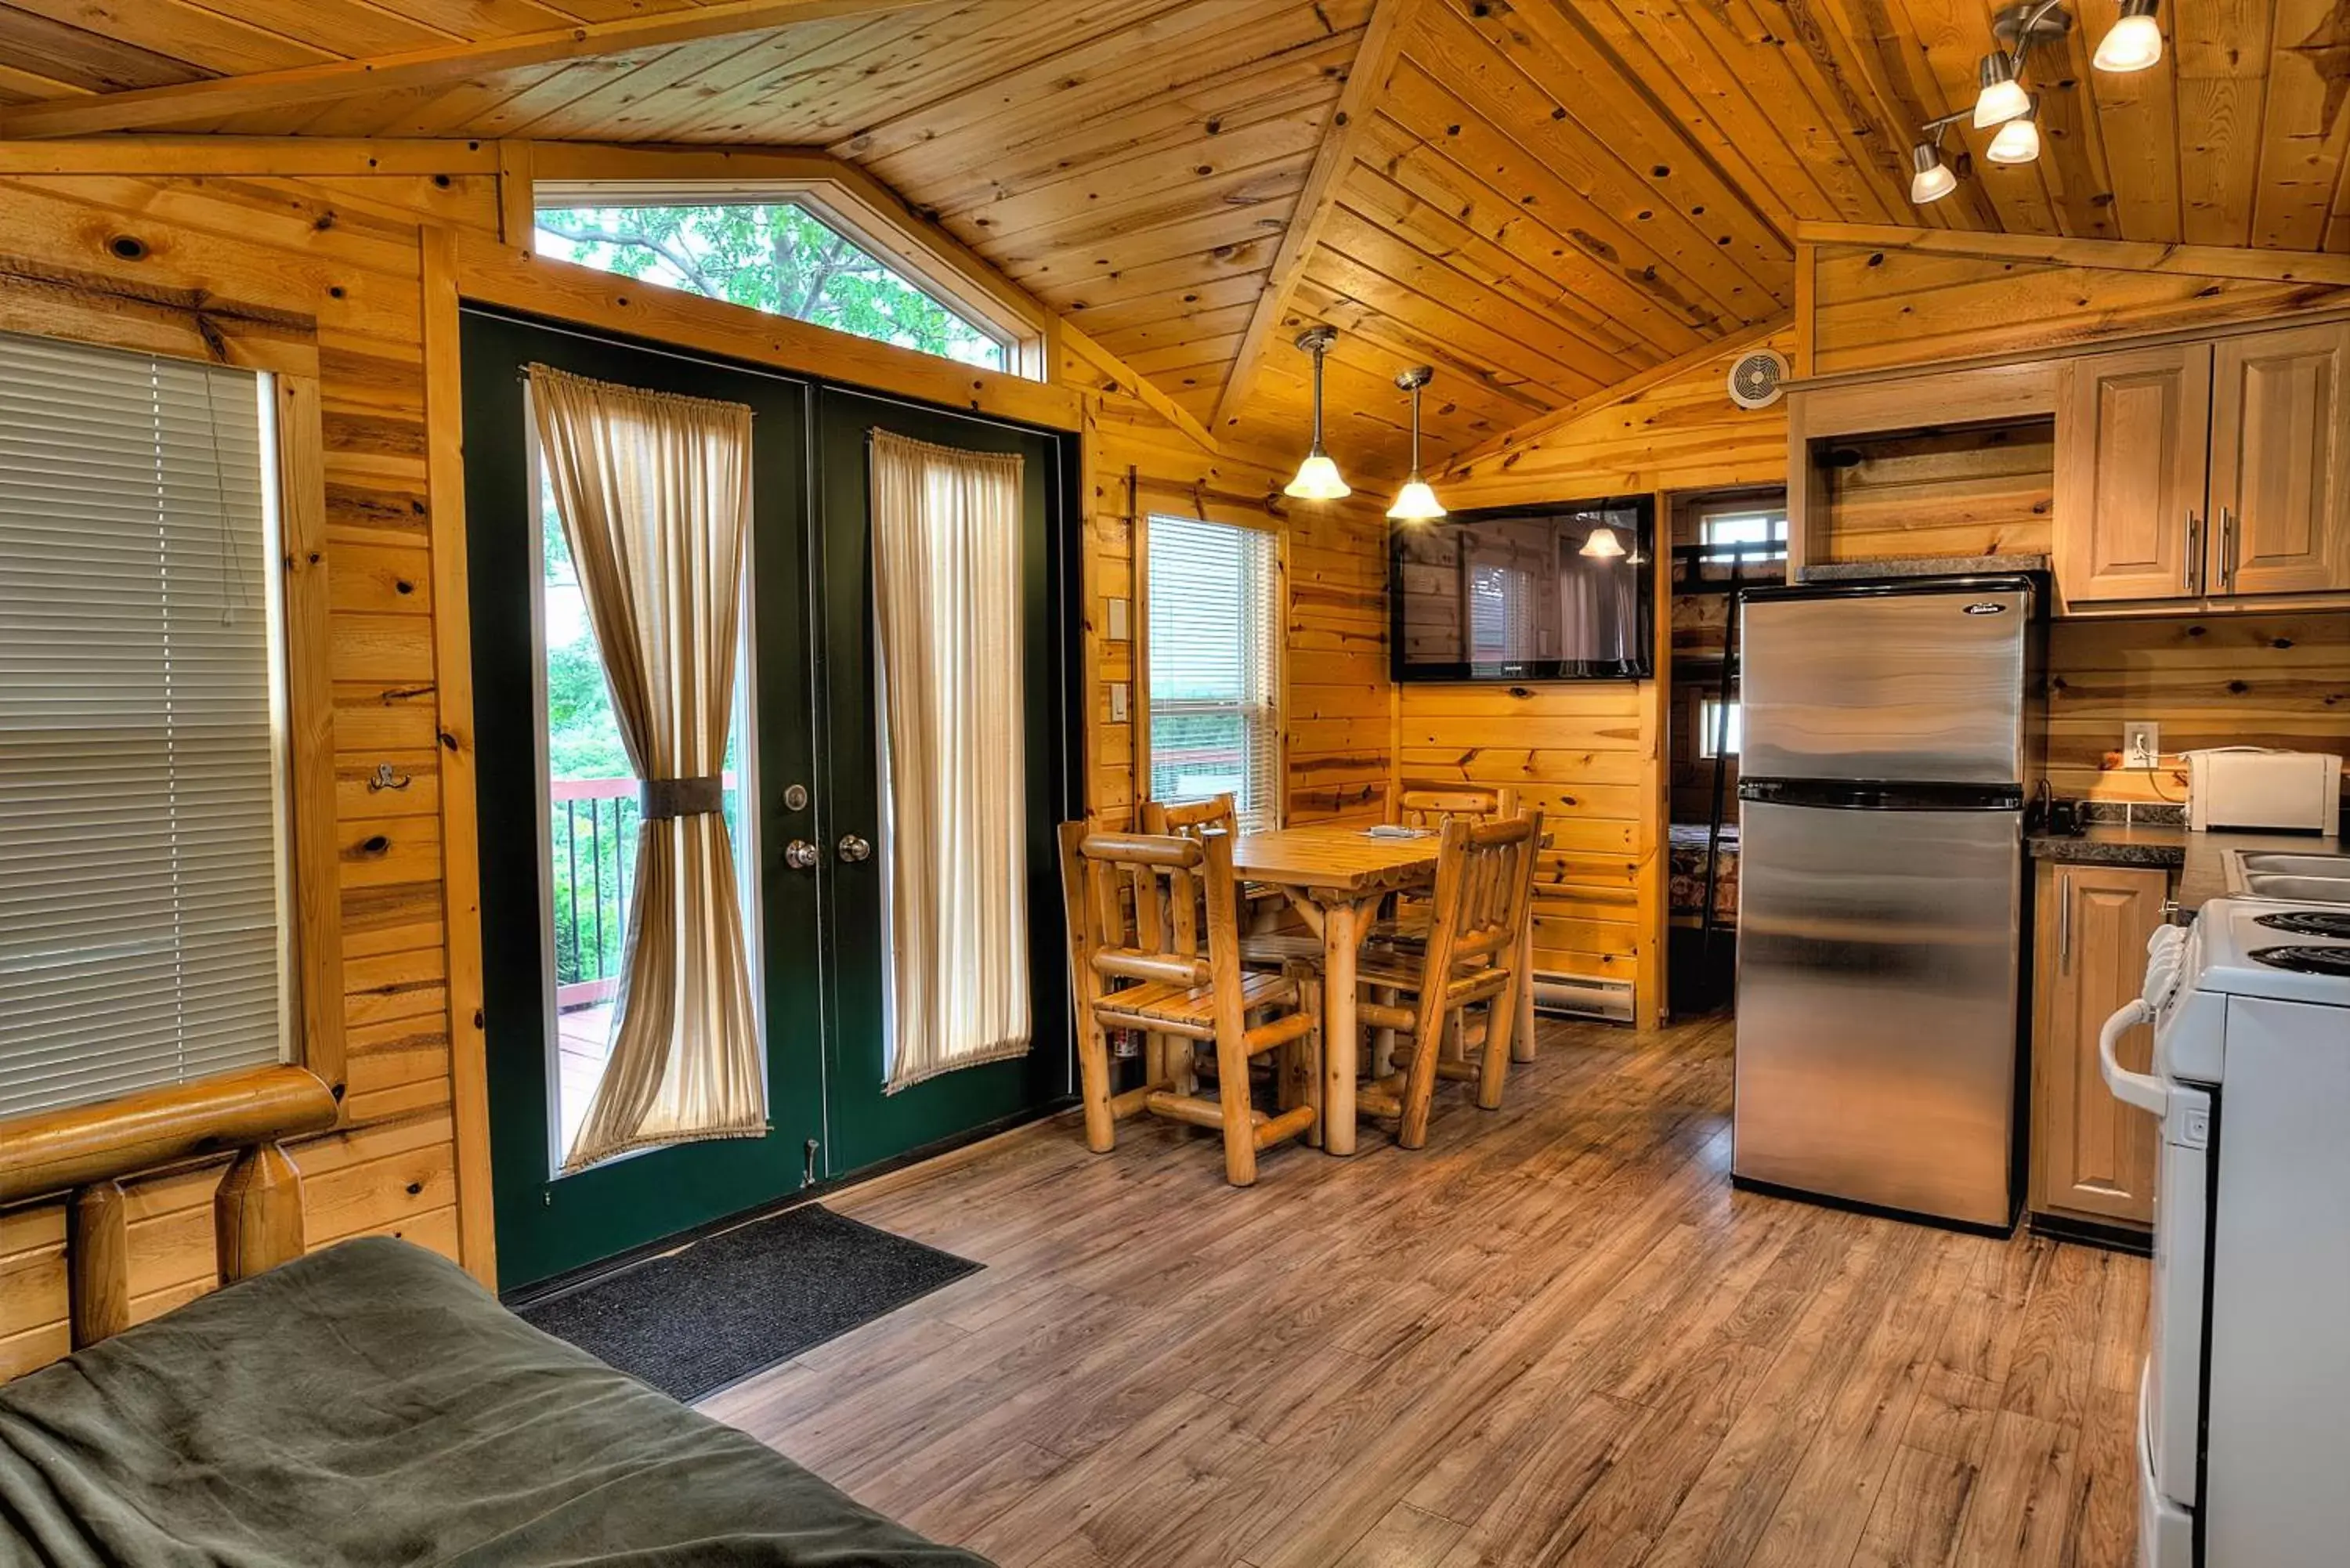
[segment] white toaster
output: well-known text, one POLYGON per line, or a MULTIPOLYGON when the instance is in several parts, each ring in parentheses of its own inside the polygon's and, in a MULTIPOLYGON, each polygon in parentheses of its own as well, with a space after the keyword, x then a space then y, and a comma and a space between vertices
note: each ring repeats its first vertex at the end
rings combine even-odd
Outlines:
POLYGON ((2189 826, 2193 830, 2260 829, 2333 834, 2338 830, 2343 759, 2334 754, 2245 747, 2229 747, 2186 752, 2189 771, 2189 826))

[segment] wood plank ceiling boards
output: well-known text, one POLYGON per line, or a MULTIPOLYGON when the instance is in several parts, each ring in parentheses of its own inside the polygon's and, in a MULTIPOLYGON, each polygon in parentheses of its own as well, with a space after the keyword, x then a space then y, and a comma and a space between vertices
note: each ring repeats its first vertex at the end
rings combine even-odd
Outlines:
POLYGON ((1796 306, 1795 226, 1822 223, 2350 254, 2350 0, 2172 0, 2160 12, 2169 46, 2154 69, 2118 76, 2088 65, 2119 0, 2075 0, 2079 24, 2031 59, 2046 151, 2035 164, 2000 168, 1981 160, 1984 133, 1956 126, 1949 150, 1971 153, 1955 194, 1921 209, 1908 202, 1907 148, 1920 122, 1967 104, 1991 34, 1985 0, 1604 0, 1573 5, 1486 0, 257 0, 228 9, 178 0, 0 0, 0 139, 139 129, 277 135, 504 138, 823 149, 858 165, 1053 308, 1219 441, 1274 452, 1293 446, 1305 417, 1308 365, 1289 342, 1307 324, 1341 329, 1327 366, 1332 450, 1367 484, 1400 475, 1409 432, 1397 368, 1434 364, 1424 415, 1431 467, 1501 445, 1511 431, 1650 383, 1659 369, 1770 326, 1796 306))

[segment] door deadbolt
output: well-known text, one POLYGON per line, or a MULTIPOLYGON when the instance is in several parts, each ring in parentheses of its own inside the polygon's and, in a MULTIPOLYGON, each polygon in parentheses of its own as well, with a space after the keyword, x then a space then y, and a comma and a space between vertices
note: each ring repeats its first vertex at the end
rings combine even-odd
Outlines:
POLYGON ((840 860, 854 863, 867 860, 871 853, 871 846, 868 841, 858 836, 852 834, 844 836, 838 841, 837 851, 840 860))
POLYGON ((797 870, 809 870, 816 865, 821 852, 813 843, 795 838, 788 843, 784 851, 784 860, 788 867, 797 870))
POLYGON ((803 810, 807 806, 810 797, 806 786, 796 783, 789 785, 783 791, 782 801, 785 809, 795 811, 803 810))

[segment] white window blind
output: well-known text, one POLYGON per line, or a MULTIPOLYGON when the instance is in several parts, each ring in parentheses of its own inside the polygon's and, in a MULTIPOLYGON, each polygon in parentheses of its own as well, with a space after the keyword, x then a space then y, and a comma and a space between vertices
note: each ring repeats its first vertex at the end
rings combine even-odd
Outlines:
POLYGON ((265 416, 257 376, 244 372, 0 333, 0 1116, 88 1101, 279 1059, 287 1030, 282 899, 273 517, 263 483, 265 416))
POLYGON ((1278 826, 1281 789, 1278 656, 1282 625, 1275 538, 1263 531, 1180 517, 1153 516, 1149 520, 1146 621, 1149 687, 1150 798, 1172 804, 1231 793, 1243 829, 1259 830, 1278 826))

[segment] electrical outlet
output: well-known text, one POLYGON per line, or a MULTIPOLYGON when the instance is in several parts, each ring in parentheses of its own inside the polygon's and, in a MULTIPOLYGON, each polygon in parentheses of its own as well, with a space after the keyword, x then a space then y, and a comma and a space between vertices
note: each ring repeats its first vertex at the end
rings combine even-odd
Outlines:
POLYGON ((2126 721, 2124 726, 2123 751, 2125 766, 2150 769, 2158 765, 2161 755, 2159 724, 2150 721, 2126 721))

